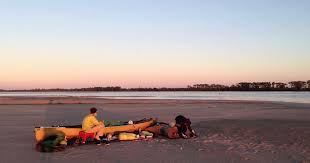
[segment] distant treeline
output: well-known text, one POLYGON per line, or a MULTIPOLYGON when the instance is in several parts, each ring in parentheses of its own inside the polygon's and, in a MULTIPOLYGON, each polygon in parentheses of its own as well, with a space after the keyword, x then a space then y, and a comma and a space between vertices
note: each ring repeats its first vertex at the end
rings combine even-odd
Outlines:
POLYGON ((82 88, 64 89, 60 88, 52 89, 34 89, 26 90, 28 89, 20 90, 6 90, 0 89, 0 91, 5 92, 23 92, 27 91, 34 92, 48 92, 71 91, 310 91, 310 80, 306 81, 292 81, 287 83, 277 82, 241 82, 234 85, 229 86, 217 84, 200 84, 190 85, 185 88, 129 88, 123 88, 118 86, 110 87, 98 87, 82 88))
POLYGON ((188 86, 187 88, 192 90, 209 91, 310 91, 310 80, 306 81, 292 81, 287 83, 277 82, 241 82, 237 84, 229 86, 216 84, 196 84, 192 86, 188 86))

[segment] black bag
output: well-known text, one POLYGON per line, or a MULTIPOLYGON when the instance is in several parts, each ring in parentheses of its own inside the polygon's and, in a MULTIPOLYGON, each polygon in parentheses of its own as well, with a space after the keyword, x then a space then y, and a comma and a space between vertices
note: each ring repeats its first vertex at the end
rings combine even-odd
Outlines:
POLYGON ((182 115, 178 115, 175 119, 177 129, 178 127, 178 132, 180 137, 185 138, 197 137, 196 133, 195 132, 191 127, 191 123, 190 119, 187 118, 182 115))

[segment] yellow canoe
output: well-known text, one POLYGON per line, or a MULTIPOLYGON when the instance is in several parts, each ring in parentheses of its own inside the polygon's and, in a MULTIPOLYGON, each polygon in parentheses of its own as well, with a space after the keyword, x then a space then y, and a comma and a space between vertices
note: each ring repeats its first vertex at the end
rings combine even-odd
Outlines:
MULTIPOLYGON (((82 129, 81 128, 77 128, 71 127, 67 126, 69 127, 35 127, 34 131, 35 133, 35 138, 37 142, 41 141, 45 138, 51 135, 54 135, 58 133, 62 133, 65 134, 68 139, 76 137, 78 137, 80 131, 82 131, 82 129)), ((136 124, 117 126, 105 127, 104 134, 126 132, 134 132, 139 130, 139 129, 143 130, 152 125, 156 123, 156 120, 152 119, 150 119, 136 124)))

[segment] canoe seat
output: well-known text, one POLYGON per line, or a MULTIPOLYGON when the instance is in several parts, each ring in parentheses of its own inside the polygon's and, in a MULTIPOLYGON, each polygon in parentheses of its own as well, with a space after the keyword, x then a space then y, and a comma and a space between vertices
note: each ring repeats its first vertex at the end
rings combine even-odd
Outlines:
POLYGON ((79 134, 78 139, 79 137, 79 139, 82 144, 86 144, 84 143, 88 140, 86 139, 90 139, 93 140, 95 137, 95 133, 88 133, 84 131, 80 131, 79 134))

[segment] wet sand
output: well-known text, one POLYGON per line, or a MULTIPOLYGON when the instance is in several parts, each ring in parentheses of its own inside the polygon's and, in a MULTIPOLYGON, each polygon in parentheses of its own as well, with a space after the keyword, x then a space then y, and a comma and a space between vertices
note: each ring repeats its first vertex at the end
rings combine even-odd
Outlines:
POLYGON ((86 162, 266 162, 277 162, 281 163, 292 162, 310 162, 310 104, 306 104, 254 101, 213 101, 191 100, 126 100, 68 97, 64 98, 58 97, 31 98, 27 97, 0 97, 0 162, 75 162, 79 163, 86 162), (146 141, 122 142, 115 142, 108 146, 87 145, 69 148, 62 152, 50 153, 42 153, 35 151, 35 143, 33 130, 34 126, 67 125, 73 125, 80 124, 83 116, 87 114, 90 107, 97 107, 99 111, 99 119, 112 120, 136 120, 151 117, 157 117, 160 121, 169 122, 173 120, 175 116, 182 114, 192 119, 193 127, 198 133, 199 137, 195 139, 186 139, 170 140, 161 137, 146 141))

